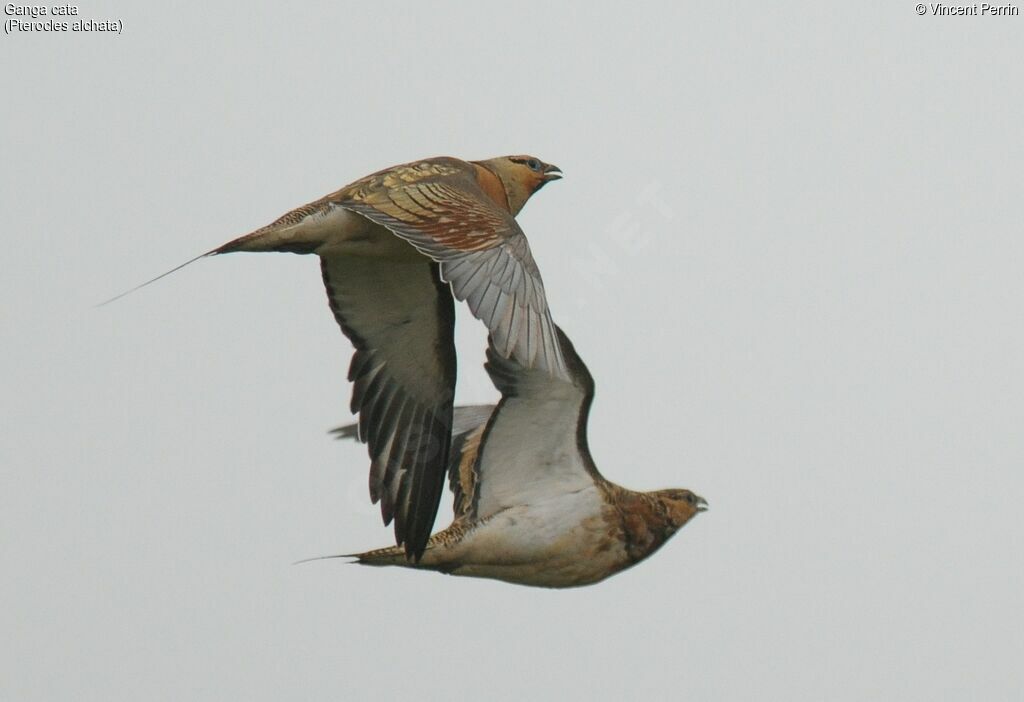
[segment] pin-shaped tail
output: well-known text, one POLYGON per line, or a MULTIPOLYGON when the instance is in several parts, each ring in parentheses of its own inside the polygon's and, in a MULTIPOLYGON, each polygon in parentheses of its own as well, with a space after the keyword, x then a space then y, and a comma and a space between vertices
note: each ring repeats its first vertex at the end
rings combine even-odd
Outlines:
POLYGON ((202 258, 215 255, 236 252, 285 252, 305 254, 313 253, 322 242, 322 238, 314 231, 312 236, 297 236, 296 232, 299 225, 275 223, 234 239, 220 246, 183 263, 168 271, 96 305, 96 307, 104 306, 163 278, 189 265, 202 258))
POLYGON ((153 283, 189 265, 202 258, 219 253, 219 249, 214 249, 193 258, 155 277, 113 297, 96 305, 96 307, 100 307, 104 306, 153 283))
POLYGON ((358 558, 360 554, 334 554, 336 555, 331 555, 312 557, 293 562, 292 565, 297 565, 322 560, 326 560, 346 558, 358 558))

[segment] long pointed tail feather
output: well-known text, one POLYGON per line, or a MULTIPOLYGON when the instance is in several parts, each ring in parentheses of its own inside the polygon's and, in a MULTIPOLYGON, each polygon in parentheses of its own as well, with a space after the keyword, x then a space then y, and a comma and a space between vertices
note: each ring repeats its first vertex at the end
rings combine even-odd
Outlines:
POLYGON ((199 255, 153 278, 96 305, 98 307, 104 306, 153 283, 205 257, 234 252, 280 252, 306 254, 311 253, 322 243, 319 239, 302 238, 295 235, 294 226, 279 226, 275 223, 245 235, 240 236, 216 248, 199 255))
POLYGON ((96 305, 96 307, 102 307, 140 289, 145 287, 197 261, 203 258, 219 253, 219 250, 215 249, 199 255, 159 275, 153 278, 96 305))
POLYGON ((348 564, 357 564, 383 566, 388 565, 411 565, 411 561, 407 561, 404 549, 394 546, 390 546, 360 553, 319 556, 300 560, 293 563, 295 565, 322 560, 345 558, 355 559, 348 564))

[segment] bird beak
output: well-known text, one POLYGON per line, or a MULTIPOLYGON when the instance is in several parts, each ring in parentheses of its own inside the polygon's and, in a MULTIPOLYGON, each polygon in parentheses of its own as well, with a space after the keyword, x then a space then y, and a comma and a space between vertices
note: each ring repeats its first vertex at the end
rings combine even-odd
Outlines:
POLYGON ((708 509, 708 505, 707 501, 703 498, 698 497, 695 506, 697 511, 700 512, 706 511, 708 509))
POLYGON ((551 165, 546 165, 543 172, 543 181, 546 182, 557 180, 562 178, 561 171, 557 166, 551 165))

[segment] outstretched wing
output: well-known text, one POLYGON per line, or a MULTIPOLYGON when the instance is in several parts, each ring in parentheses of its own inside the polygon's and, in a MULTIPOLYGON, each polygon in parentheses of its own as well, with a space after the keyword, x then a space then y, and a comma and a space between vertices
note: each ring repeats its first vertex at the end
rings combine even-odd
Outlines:
POLYGON ((456 368, 454 344, 454 304, 448 288, 439 280, 437 265, 427 259, 402 261, 337 254, 321 252, 321 266, 330 306, 340 326, 356 348, 347 377, 354 383, 351 410, 359 413, 358 437, 368 443, 371 465, 369 481, 371 500, 380 502, 385 524, 393 520, 396 543, 405 545, 407 555, 418 559, 427 544, 437 511, 448 466, 456 368))
POLYGON ((553 375, 564 375, 565 367, 555 333, 541 276, 524 234, 512 215, 487 196, 471 174, 457 167, 446 168, 445 158, 390 170, 387 174, 372 176, 339 193, 337 204, 385 227, 440 264, 441 277, 450 284, 456 297, 467 302, 473 314, 488 326, 496 351, 504 357, 513 357, 529 368, 537 367, 553 375))
POLYGON ((475 487, 470 509, 473 518, 482 519, 510 506, 539 502, 553 494, 577 491, 603 480, 592 461, 586 439, 586 425, 594 391, 593 380, 568 338, 557 326, 556 337, 567 366, 567 378, 557 378, 535 369, 529 369, 512 359, 503 358, 492 345, 488 348, 486 368, 494 384, 503 396, 483 432, 475 467, 475 487))

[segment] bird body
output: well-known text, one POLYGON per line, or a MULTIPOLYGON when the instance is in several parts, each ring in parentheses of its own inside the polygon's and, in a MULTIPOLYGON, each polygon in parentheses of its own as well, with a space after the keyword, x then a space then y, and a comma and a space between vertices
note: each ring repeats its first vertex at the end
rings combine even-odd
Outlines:
POLYGON ((554 495, 531 504, 514 506, 474 523, 457 523, 432 537, 419 562, 408 561, 401 549, 391 547, 354 555, 358 563, 373 566, 391 565, 438 571, 448 574, 493 579, 523 585, 553 588, 577 587, 596 583, 624 570, 650 555, 695 514, 703 509, 703 501, 698 501, 689 514, 670 515, 670 510, 656 494, 635 492, 610 483, 603 486, 594 485, 577 492, 554 495))
POLYGON ((532 504, 510 506, 498 513, 474 522, 457 522, 431 538, 422 558, 417 562, 407 561, 402 550, 392 547, 357 555, 357 562, 368 565, 398 565, 438 571, 456 575, 495 579, 518 584, 552 587, 569 587, 594 583, 623 568, 629 563, 623 541, 618 532, 615 513, 596 485, 577 492, 556 494, 532 504))

